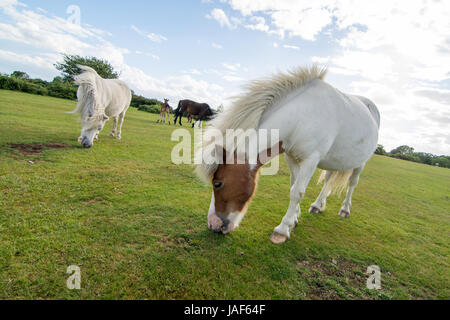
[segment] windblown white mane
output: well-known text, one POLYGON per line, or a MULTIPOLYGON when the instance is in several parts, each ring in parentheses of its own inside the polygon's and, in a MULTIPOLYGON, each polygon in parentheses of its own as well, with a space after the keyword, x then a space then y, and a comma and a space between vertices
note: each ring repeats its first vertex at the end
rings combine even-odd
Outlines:
POLYGON ((79 68, 85 72, 75 76, 75 82, 80 88, 78 95, 78 100, 77 105, 75 109, 72 113, 79 113, 81 117, 85 119, 91 117, 99 116, 103 114, 104 110, 99 110, 99 105, 96 101, 97 91, 97 82, 100 77, 95 70, 87 66, 78 65, 79 68))
MULTIPOLYGON (((299 67, 285 73, 278 73, 269 78, 252 81, 246 88, 246 93, 235 101, 232 106, 223 111, 220 115, 212 121, 210 127, 205 131, 203 149, 214 141, 210 137, 210 133, 211 129, 220 130, 224 136, 227 129, 241 129, 245 130, 257 128, 263 113, 271 107, 278 101, 293 91, 306 85, 313 80, 318 79, 324 80, 328 69, 314 65, 310 67, 299 67)), ((205 164, 202 160, 202 164, 197 166, 196 171, 201 180, 210 181, 218 166, 217 164, 205 164)), ((197 154, 197 158, 201 157, 201 154, 197 154)), ((227 150, 229 153, 233 150, 227 150)))

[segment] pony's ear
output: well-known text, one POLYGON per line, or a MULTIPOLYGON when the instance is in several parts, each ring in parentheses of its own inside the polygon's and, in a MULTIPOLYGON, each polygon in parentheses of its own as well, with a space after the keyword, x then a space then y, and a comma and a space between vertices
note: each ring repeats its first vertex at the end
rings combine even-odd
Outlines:
POLYGON ((258 169, 268 163, 277 156, 285 152, 285 151, 282 146, 283 142, 281 140, 280 142, 276 144, 270 148, 265 151, 260 152, 258 155, 257 163, 257 167, 258 169))
POLYGON ((108 121, 109 119, 109 117, 104 114, 103 117, 103 121, 108 121))

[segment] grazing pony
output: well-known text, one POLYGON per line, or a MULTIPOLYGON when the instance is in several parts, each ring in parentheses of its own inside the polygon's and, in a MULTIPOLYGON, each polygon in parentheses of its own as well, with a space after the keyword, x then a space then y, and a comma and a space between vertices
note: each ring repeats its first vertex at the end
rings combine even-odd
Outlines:
POLYGON ((229 233, 239 225, 255 192, 260 168, 279 153, 284 153, 291 175, 290 203, 286 214, 271 236, 271 241, 276 244, 285 242, 290 236, 300 217, 300 202, 304 197, 308 185, 316 169, 321 167, 324 171, 321 178, 324 182, 323 190, 310 208, 310 213, 319 213, 325 210, 327 197, 334 191, 348 187, 347 194, 339 215, 346 218, 350 213, 352 195, 366 162, 370 159, 377 147, 380 115, 374 103, 363 97, 344 94, 324 81, 326 70, 313 66, 309 68, 299 68, 285 74, 281 72, 270 79, 255 81, 248 88, 248 92, 213 120, 210 127, 205 131, 206 139, 199 155, 204 159, 207 150, 216 150, 213 163, 203 161, 197 167, 197 173, 212 184, 213 190, 208 216, 208 224, 211 231, 229 233), (269 132, 273 129, 278 130, 278 142, 258 151, 256 161, 252 164, 245 153, 245 161, 236 164, 237 150, 226 150, 212 139, 208 139, 208 131, 219 131, 224 135, 227 129, 254 129, 260 132, 264 129, 269 132))
POLYGON ((159 122, 166 124, 166 121, 168 121, 169 126, 170 124, 170 105, 168 104, 169 100, 170 99, 164 99, 164 104, 161 105, 160 116, 156 123, 160 123, 159 122))
POLYGON ((82 126, 81 135, 78 140, 84 148, 91 148, 95 139, 96 142, 99 133, 103 128, 106 122, 111 116, 113 119, 113 127, 110 136, 114 136, 117 128, 117 139, 121 140, 121 131, 126 111, 130 105, 132 96, 129 88, 123 81, 116 79, 104 79, 99 76, 95 70, 89 67, 77 65, 84 72, 75 77, 75 81, 79 86, 77 93, 78 102, 76 108, 72 113, 79 113, 81 118, 82 126))
POLYGON ((177 120, 179 117, 179 124, 182 125, 181 120, 182 116, 187 112, 190 117, 197 120, 193 123, 192 127, 194 127, 197 122, 200 121, 199 126, 201 128, 201 121, 205 120, 209 120, 213 115, 213 113, 209 105, 205 103, 199 103, 189 100, 180 100, 178 107, 175 111, 175 117, 174 124, 177 125, 177 120))

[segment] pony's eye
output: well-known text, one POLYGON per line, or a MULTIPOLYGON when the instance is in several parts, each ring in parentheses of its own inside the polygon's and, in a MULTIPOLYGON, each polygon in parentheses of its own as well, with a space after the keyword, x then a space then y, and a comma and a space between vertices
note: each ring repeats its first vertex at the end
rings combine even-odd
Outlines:
POLYGON ((214 181, 213 184, 215 189, 221 189, 223 187, 224 183, 221 181, 214 181))

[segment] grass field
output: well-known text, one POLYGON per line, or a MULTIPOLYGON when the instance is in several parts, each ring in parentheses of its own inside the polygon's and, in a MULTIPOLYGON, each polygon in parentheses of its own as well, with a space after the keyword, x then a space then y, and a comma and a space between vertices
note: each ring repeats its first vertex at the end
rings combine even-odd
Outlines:
POLYGON ((75 102, 0 90, 0 299, 318 299, 450 299, 449 245, 450 235, 450 170, 376 156, 368 164, 354 195, 352 216, 345 220, 337 215, 343 199, 330 198, 327 211, 321 215, 308 215, 307 210, 319 192, 320 186, 312 183, 302 204, 302 217, 290 240, 282 246, 272 245, 268 238, 287 210, 289 191, 289 173, 283 159, 279 175, 261 178, 256 196, 240 228, 228 236, 213 234, 206 227, 211 190, 196 179, 191 167, 173 165, 170 159, 171 149, 177 143, 169 141, 173 127, 155 124, 156 116, 134 110, 128 111, 121 142, 107 136, 111 126, 110 122, 92 149, 84 150, 77 143, 80 126, 75 116, 63 113, 74 109, 75 102), (382 270, 382 290, 374 291, 366 288, 366 268, 377 264, 382 270), (66 288, 67 268, 70 264, 81 267, 81 290, 70 290, 66 288), (40 153, 25 146, 30 144, 47 144, 40 153))

